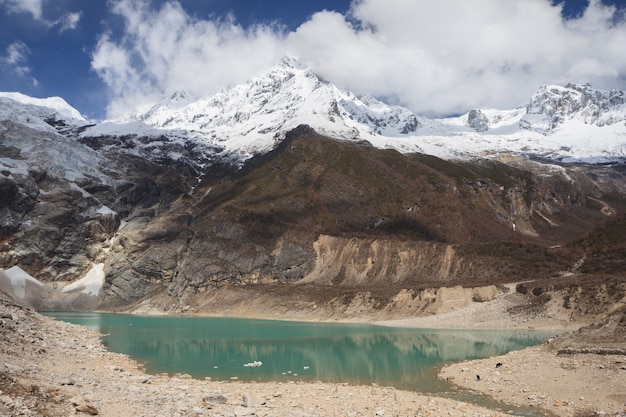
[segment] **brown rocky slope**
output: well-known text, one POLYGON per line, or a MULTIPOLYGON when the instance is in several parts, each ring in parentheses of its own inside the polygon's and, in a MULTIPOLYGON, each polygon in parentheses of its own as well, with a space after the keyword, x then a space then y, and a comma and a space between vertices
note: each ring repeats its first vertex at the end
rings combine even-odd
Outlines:
MULTIPOLYGON (((323 137, 304 125, 293 131, 271 153, 251 159, 241 170, 214 162, 206 169, 199 184, 193 186, 198 167, 183 169, 168 161, 151 161, 113 151, 108 138, 92 138, 86 144, 105 156, 113 153, 114 182, 82 184, 95 198, 83 198, 81 194, 56 185, 51 174, 31 178, 45 193, 35 196, 18 229, 5 235, 0 245, 0 268, 18 265, 36 278, 61 286, 83 275, 92 263, 102 263, 107 277, 97 303, 79 308, 132 309, 148 304, 163 312, 217 313, 245 305, 255 298, 278 311, 303 309, 301 315, 376 318, 407 316, 424 313, 438 288, 459 285, 474 287, 538 280, 561 287, 568 276, 603 277, 621 287, 623 234, 608 233, 620 224, 626 204, 626 181, 620 167, 555 166, 505 156, 507 164, 498 161, 452 162, 424 155, 407 155, 323 137), (106 216, 85 216, 104 202, 114 211, 106 216), (597 234, 609 238, 602 246, 591 244, 597 234), (72 199, 80 200, 84 208, 72 211, 72 199), (64 204, 49 204, 54 194, 64 204), (51 209, 51 216, 38 215, 51 209)), ((20 185, 6 187, 10 211, 22 207, 10 198, 26 199, 20 185)), ((570 301, 585 287, 585 277, 571 289, 570 301)))
MULTIPOLYGON (((252 298, 262 297, 261 305, 290 306, 314 317, 326 305, 339 317, 360 302, 359 312, 375 316, 384 308, 390 310, 399 293, 408 292, 413 299, 429 300, 428 289, 458 285, 474 287, 532 280, 548 280, 557 285, 569 282, 567 276, 580 274, 593 253, 606 252, 585 246, 586 234, 597 226, 610 231, 624 209, 624 184, 619 169, 581 167, 561 168, 527 163, 515 167, 492 161, 454 163, 422 155, 410 155, 332 140, 303 127, 289 135, 274 152, 255 159, 240 171, 210 173, 191 195, 181 196, 163 216, 141 224, 141 229, 122 228, 110 258, 105 301, 117 301, 121 294, 133 301, 133 293, 125 289, 132 283, 167 311, 189 311, 217 313, 233 304, 248 304, 252 298), (123 263, 115 261, 118 254, 124 257, 123 263)), ((618 271, 588 268, 585 276, 601 273, 620 283, 624 278, 618 271)), ((426 307, 423 303, 405 314, 412 315, 426 307)), ((619 239, 609 244, 619 248, 619 239)))

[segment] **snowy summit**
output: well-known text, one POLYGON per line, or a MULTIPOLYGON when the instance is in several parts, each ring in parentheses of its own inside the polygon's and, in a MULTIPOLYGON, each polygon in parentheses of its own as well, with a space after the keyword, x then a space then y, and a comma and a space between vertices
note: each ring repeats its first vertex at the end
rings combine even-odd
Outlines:
POLYGON ((286 57, 268 72, 245 83, 222 91, 212 97, 194 98, 190 93, 178 92, 145 110, 129 114, 119 122, 140 121, 156 129, 182 130, 195 137, 201 137, 228 151, 240 154, 243 158, 269 151, 290 129, 304 123, 325 135, 343 139, 366 140, 380 148, 394 148, 401 152, 422 152, 449 159, 487 157, 509 152, 573 162, 605 163, 624 157, 626 148, 626 110, 623 91, 599 91, 588 85, 543 86, 525 103, 512 110, 474 109, 459 117, 432 119, 420 116, 401 106, 389 105, 369 96, 358 97, 353 93, 339 89, 330 82, 322 79, 296 60, 286 57))
POLYGON ((268 72, 243 84, 222 91, 214 96, 191 101, 188 93, 177 93, 145 111, 126 115, 125 120, 139 120, 155 128, 184 130, 194 135, 199 135, 228 149, 248 155, 269 151, 286 132, 303 123, 309 124, 319 132, 334 137, 350 139, 372 139, 378 136, 394 137, 414 131, 420 125, 417 118, 410 110, 400 107, 387 105, 371 97, 359 98, 347 91, 342 91, 329 82, 322 80, 297 61, 286 57, 268 72))

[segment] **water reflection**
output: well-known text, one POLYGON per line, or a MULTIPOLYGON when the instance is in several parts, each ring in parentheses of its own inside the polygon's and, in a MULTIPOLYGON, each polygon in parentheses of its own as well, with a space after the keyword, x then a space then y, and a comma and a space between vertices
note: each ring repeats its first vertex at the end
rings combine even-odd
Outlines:
POLYGON ((498 355, 538 343, 553 335, 534 332, 393 329, 365 325, 302 323, 216 318, 198 318, 144 317, 104 314, 62 314, 58 318, 86 325, 107 334, 103 341, 110 350, 127 354, 143 363, 149 372, 187 373, 198 378, 228 379, 234 377, 244 380, 283 380, 294 379, 342 382, 373 383, 431 392, 440 390, 443 383, 433 377, 434 369, 446 362, 498 355), (244 367, 254 361, 262 361, 261 367, 244 367))

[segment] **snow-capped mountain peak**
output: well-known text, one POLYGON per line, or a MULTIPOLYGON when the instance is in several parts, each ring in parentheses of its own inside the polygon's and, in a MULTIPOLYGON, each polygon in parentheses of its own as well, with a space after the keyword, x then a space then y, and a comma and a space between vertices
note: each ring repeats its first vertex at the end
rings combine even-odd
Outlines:
POLYGON ((222 91, 213 96, 187 102, 189 95, 172 105, 172 97, 143 112, 127 115, 126 120, 139 120, 155 128, 184 130, 195 136, 202 137, 229 150, 249 155, 270 150, 284 133, 303 123, 309 124, 321 133, 340 138, 374 140, 380 136, 390 137, 404 135, 415 131, 420 125, 418 118, 410 110, 397 106, 389 106, 371 97, 359 98, 350 92, 341 90, 332 84, 319 78, 307 67, 290 57, 284 57, 268 72, 245 83, 222 91))
POLYGON ((461 116, 438 119, 430 119, 416 115, 407 108, 387 104, 372 96, 358 96, 316 76, 312 70, 291 57, 284 57, 273 68, 243 84, 228 88, 212 96, 197 97, 192 93, 181 91, 173 93, 158 103, 118 120, 87 126, 86 120, 61 98, 35 99, 15 93, 0 93, 0 120, 7 120, 41 130, 67 132, 82 139, 118 137, 127 142, 124 152, 131 152, 156 161, 179 161, 186 158, 198 170, 215 160, 227 158, 239 164, 253 155, 269 151, 291 130, 302 124, 307 124, 321 134, 345 140, 368 140, 374 147, 395 149, 401 152, 422 152, 447 159, 496 158, 505 154, 516 154, 569 162, 608 163, 626 158, 626 99, 623 91, 595 89, 585 84, 560 86, 546 85, 538 89, 527 104, 512 110, 474 109, 461 116))
POLYGON ((170 96, 160 104, 168 107, 172 109, 178 109, 182 108, 191 103, 198 100, 198 97, 194 95, 187 91, 176 91, 170 96))
POLYGON ((281 60, 276 64, 275 68, 279 68, 281 67, 286 69, 310 71, 308 67, 304 65, 297 59, 290 56, 286 55, 281 58, 281 60))
POLYGON ((28 96, 18 92, 0 92, 0 97, 4 97, 15 101, 25 105, 31 105, 53 110, 62 118, 73 120, 79 120, 85 122, 86 121, 79 111, 67 103, 64 99, 60 97, 36 98, 28 96))
POLYGON ((608 162, 623 158, 626 153, 626 109, 623 92, 597 90, 588 85, 542 86, 531 98, 528 104, 512 110, 475 109, 459 117, 429 119, 416 115, 407 108, 387 104, 371 96, 358 96, 316 76, 314 72, 293 58, 284 57, 269 71, 245 83, 196 100, 189 94, 172 96, 145 111, 130 115, 127 120, 141 121, 154 129, 182 132, 195 140, 202 140, 243 161, 252 155, 270 151, 285 133, 301 124, 308 124, 320 133, 340 139, 369 141, 374 147, 395 149, 401 152, 422 152, 449 159, 484 157, 496 157, 504 153, 515 153, 565 161, 608 162))
POLYGON ((623 91, 615 90, 601 90, 592 88, 589 84, 569 84, 565 86, 549 85, 542 86, 532 97, 527 107, 527 113, 521 121, 520 126, 524 129, 532 130, 544 134, 551 134, 567 120, 578 120, 588 125, 595 125, 599 127, 616 123, 626 120, 626 99, 623 91))

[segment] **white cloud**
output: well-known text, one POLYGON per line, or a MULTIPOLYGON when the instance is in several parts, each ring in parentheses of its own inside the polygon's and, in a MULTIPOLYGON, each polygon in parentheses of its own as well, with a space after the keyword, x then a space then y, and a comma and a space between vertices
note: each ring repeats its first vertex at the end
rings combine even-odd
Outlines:
POLYGON ((68 12, 56 20, 52 21, 47 19, 44 15, 43 11, 44 3, 49 0, 0 0, 0 6, 4 6, 9 13, 27 13, 31 15, 33 19, 37 21, 44 26, 48 28, 58 26, 60 32, 76 29, 82 15, 82 12, 68 12))
POLYGON ((59 25, 59 31, 62 32, 68 30, 73 30, 77 28, 81 18, 82 14, 81 12, 69 12, 63 16, 55 23, 59 25))
POLYGON ((268 26, 258 26, 245 30, 230 17, 219 20, 204 21, 190 17, 177 2, 166 3, 160 10, 151 10, 148 1, 118 1, 113 8, 113 12, 123 17, 125 24, 125 32, 120 40, 114 40, 112 34, 106 34, 101 37, 92 57, 92 67, 110 87, 114 99, 109 108, 111 114, 118 115, 155 100, 174 91, 183 90, 208 93, 215 92, 228 85, 244 81, 273 65, 280 57, 280 29, 268 26))
POLYGON ((28 57, 31 52, 30 48, 24 43, 20 41, 12 42, 6 49, 6 52, 4 56, 0 57, 0 64, 5 68, 22 78, 29 78, 35 87, 38 83, 36 79, 30 76, 32 70, 28 65, 28 57))
POLYGON ((314 43, 308 47, 320 55, 315 59, 318 71, 328 78, 357 92, 394 97, 417 112, 443 114, 463 112, 476 107, 512 107, 524 103, 536 88, 546 83, 589 82, 599 87, 625 88, 626 56, 616 47, 626 34, 626 27, 623 21, 614 22, 615 9, 603 6, 599 1, 592 1, 586 12, 577 20, 563 21, 560 7, 543 0, 480 0, 469 2, 450 0, 431 1, 417 0, 409 2, 401 0, 363 0, 353 4, 351 15, 363 28, 341 36, 338 30, 332 32, 347 43, 343 44, 325 39, 326 26, 339 27, 339 23, 330 26, 327 19, 316 24, 315 17, 293 34, 297 41, 314 43))
POLYGON ((14 66, 18 66, 27 61, 27 57, 31 52, 27 45, 20 41, 16 41, 9 45, 6 50, 6 55, 3 60, 6 64, 14 66))
POLYGON ((6 6, 9 11, 15 13, 21 13, 19 12, 30 13, 34 19, 38 20, 42 19, 42 12, 43 4, 44 0, 0 0, 0 5, 6 6))
POLYGON ((618 10, 593 0, 581 16, 572 20, 563 20, 560 6, 553 6, 551 0, 479 0, 468 2, 453 0, 354 0, 351 11, 347 16, 327 11, 318 12, 293 32, 272 24, 243 28, 230 16, 222 19, 202 20, 191 16, 174 0, 155 10, 147 0, 118 0, 111 10, 124 19, 124 33, 102 35, 93 55, 92 66, 110 87, 113 99, 109 108, 110 115, 118 115, 177 90, 188 90, 198 94, 213 93, 229 85, 241 82, 268 69, 284 54, 295 56, 322 76, 345 88, 394 100, 424 114, 447 114, 488 107, 510 108, 524 103, 539 86, 546 83, 589 82, 600 88, 626 88, 626 55, 622 52, 626 41, 626 23, 618 10))

